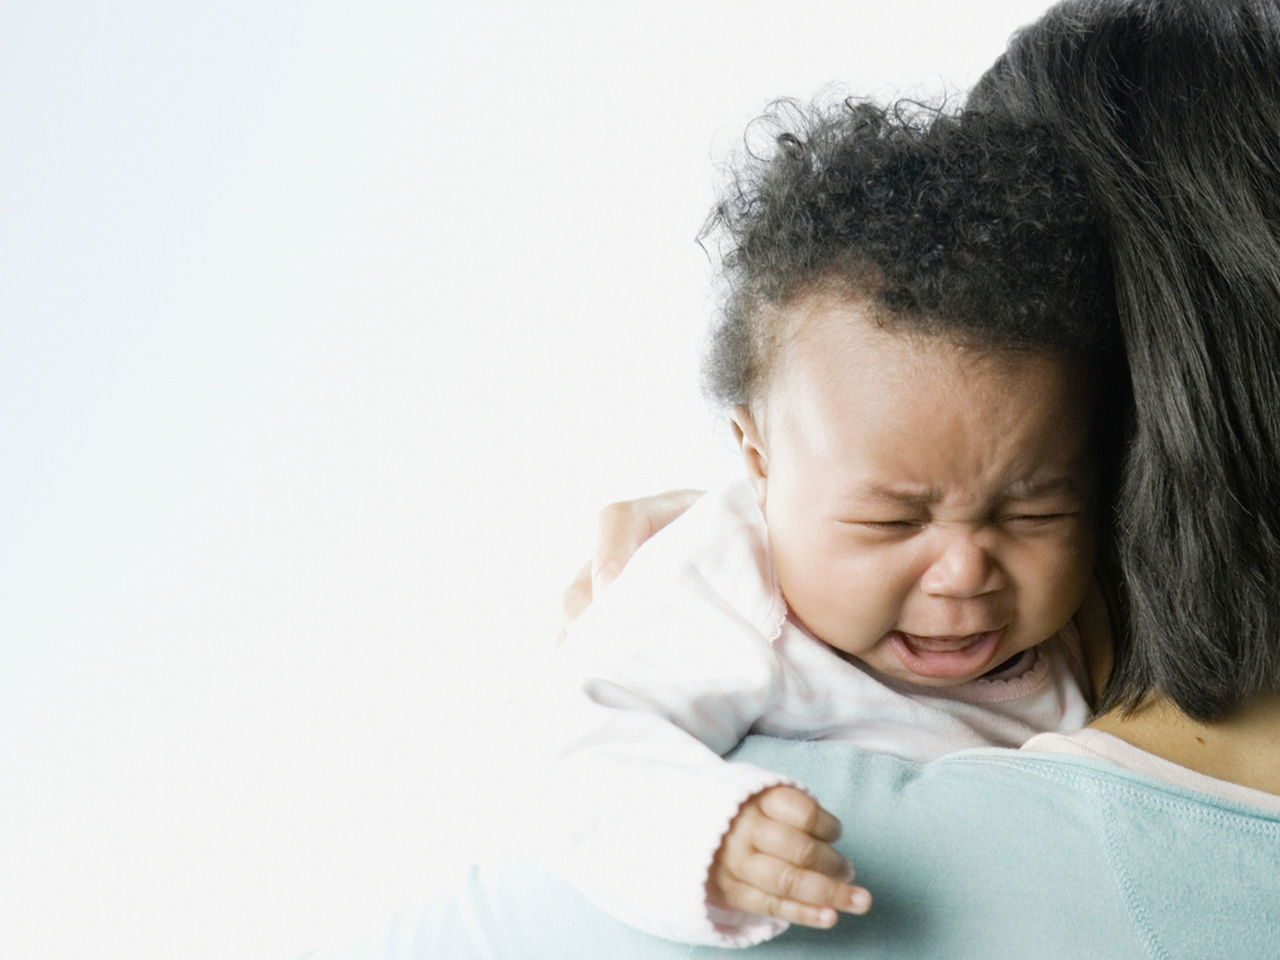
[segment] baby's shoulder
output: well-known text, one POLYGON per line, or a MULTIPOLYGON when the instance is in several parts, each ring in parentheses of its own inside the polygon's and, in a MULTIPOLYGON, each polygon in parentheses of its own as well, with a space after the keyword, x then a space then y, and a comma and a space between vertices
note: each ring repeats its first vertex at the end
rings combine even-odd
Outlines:
POLYGON ((716 583, 723 581, 728 585, 745 582, 774 580, 764 519, 749 482, 743 479, 707 492, 687 511, 644 544, 625 570, 657 568, 663 572, 698 570, 716 583))
POLYGON ((775 635, 785 614, 785 605, 775 578, 764 521, 749 482, 744 479, 706 493, 685 513, 644 544, 600 599, 616 602, 651 604, 669 609, 688 604, 695 606, 711 605, 735 612, 740 618, 763 633, 775 635))

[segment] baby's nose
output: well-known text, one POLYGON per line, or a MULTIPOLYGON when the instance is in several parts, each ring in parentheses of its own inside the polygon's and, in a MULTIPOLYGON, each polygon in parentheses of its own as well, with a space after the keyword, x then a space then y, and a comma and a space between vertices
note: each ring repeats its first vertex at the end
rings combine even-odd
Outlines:
POLYGON ((979 532, 955 530, 949 533, 921 579, 921 587, 928 595, 957 598, 970 598, 997 591, 1004 586, 1004 575, 990 549, 983 544, 979 532))

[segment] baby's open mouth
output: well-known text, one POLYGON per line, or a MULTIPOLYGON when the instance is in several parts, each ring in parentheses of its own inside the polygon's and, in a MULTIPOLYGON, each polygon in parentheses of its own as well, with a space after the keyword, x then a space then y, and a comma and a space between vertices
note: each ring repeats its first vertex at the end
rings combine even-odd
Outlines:
POLYGON ((925 678, 960 682, 980 676, 989 667, 999 648, 1004 629, 1000 629, 973 634, 949 636, 919 636, 896 631, 891 636, 891 646, 902 665, 910 672, 925 678))

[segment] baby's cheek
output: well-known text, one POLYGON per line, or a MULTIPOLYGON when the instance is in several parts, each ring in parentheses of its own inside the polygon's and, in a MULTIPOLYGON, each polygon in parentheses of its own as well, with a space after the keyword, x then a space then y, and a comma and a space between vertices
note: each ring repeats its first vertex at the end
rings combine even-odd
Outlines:
MULTIPOLYGON (((806 563, 802 574, 789 583, 780 581, 793 614, 818 638, 848 653, 859 655, 870 649, 886 633, 894 628, 900 609, 882 569, 878 575, 864 564, 832 559, 825 563, 806 563)), ((793 576, 801 571, 792 568, 793 576)))
POLYGON ((1038 559, 1027 564, 1025 571, 1038 571, 1034 588, 1042 597, 1042 603, 1053 610, 1061 612, 1063 617, 1069 616, 1082 602, 1092 580, 1093 556, 1087 536, 1071 536, 1056 544, 1051 545, 1038 559))

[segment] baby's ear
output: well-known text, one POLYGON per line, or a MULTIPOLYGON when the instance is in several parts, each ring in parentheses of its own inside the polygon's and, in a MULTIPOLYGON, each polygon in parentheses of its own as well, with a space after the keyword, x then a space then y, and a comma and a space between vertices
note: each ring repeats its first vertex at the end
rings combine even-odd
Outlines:
POLYGON ((758 504, 764 508, 767 480, 767 457, 760 432, 752 415, 746 406, 739 404, 733 407, 730 416, 736 439, 739 445, 749 479, 755 491, 758 504))

